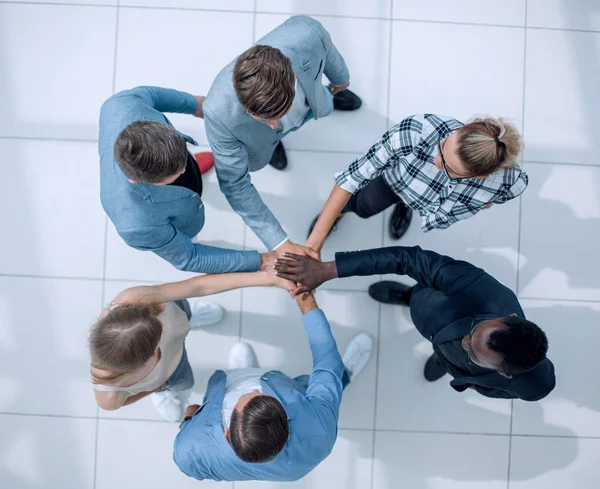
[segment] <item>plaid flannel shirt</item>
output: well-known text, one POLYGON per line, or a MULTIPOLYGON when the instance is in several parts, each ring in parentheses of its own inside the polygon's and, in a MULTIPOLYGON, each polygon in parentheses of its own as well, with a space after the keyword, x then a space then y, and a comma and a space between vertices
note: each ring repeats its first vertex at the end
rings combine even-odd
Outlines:
POLYGON ((453 118, 431 114, 409 116, 392 128, 362 157, 354 161, 346 170, 335 175, 337 185, 354 194, 365 187, 378 176, 382 175, 389 186, 407 206, 419 212, 422 218, 422 230, 426 232, 436 228, 443 229, 458 221, 472 216, 491 203, 504 203, 520 195, 527 188, 528 176, 518 165, 511 169, 501 169, 485 178, 467 178, 459 181, 451 180, 432 163, 439 152, 439 143, 463 124, 453 118))

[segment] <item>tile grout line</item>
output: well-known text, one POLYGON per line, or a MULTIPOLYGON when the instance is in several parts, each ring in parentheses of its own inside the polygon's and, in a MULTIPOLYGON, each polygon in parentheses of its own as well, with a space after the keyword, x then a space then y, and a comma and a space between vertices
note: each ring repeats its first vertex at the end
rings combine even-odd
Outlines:
MULTIPOLYGON (((556 439, 579 439, 600 440, 600 436, 586 435, 520 434, 482 432, 438 431, 399 429, 388 429, 354 428, 340 426, 338 430, 348 432, 366 432, 389 433, 423 434, 426 435, 454 435, 477 436, 506 437, 529 438, 556 439)), ((5 412, 0 412, 0 416, 17 416, 66 419, 95 420, 104 421, 134 422, 139 423, 147 422, 152 423, 170 424, 168 421, 156 419, 144 418, 129 418, 111 417, 76 415, 63 415, 51 414, 29 413, 5 412)))
MULTIPOLYGON (((523 57, 522 102, 522 138, 525 139, 525 130, 526 126, 525 121, 526 93, 527 65, 527 44, 528 30, 527 26, 528 14, 528 0, 525 0, 525 11, 524 24, 525 26, 523 43, 524 47, 523 57)), ((520 285, 521 265, 521 245, 522 223, 523 198, 521 194, 519 198, 518 233, 517 250, 517 265, 516 288, 516 294, 518 298, 520 285)), ((511 411, 509 431, 507 474, 506 488, 510 489, 511 468, 512 458, 512 442, 513 434, 514 412, 515 403, 511 399, 511 411)))
MULTIPOLYGON (((525 122, 526 92, 527 57, 527 36, 528 30, 526 26, 524 31, 523 46, 524 46, 523 57, 522 99, 522 138, 525 139, 525 122)), ((516 291, 517 297, 519 293, 520 279, 521 255, 522 216, 523 200, 522 195, 519 198, 518 233, 517 250, 516 291)), ((514 413, 514 400, 511 400, 511 409, 509 431, 507 471, 507 482, 506 480, 507 489, 510 489, 511 462, 512 452, 512 440, 514 413)), ((524 25, 527 26, 527 18, 528 4, 525 0, 525 12, 524 25)), ((521 158, 523 162, 523 154, 521 158)))
MULTIPOLYGON (((117 0, 115 19, 115 36, 114 41, 115 43, 113 55, 113 66, 112 89, 112 94, 115 95, 116 83, 117 55, 118 51, 119 29, 120 0, 117 0)), ((108 226, 108 216, 105 216, 104 237, 103 263, 102 282, 102 302, 101 307, 106 301, 106 283, 107 261, 108 226)), ((96 406, 96 421, 95 438, 94 459, 93 482, 93 489, 96 489, 97 485, 97 475, 98 451, 99 429, 99 419, 98 406, 96 406)))
MULTIPOLYGON (((0 278, 13 278, 36 279, 59 280, 66 280, 100 282, 104 281, 102 277, 80 277, 56 275, 26 274, 22 274, 0 273, 0 278)), ((577 304, 600 304, 600 299, 578 299, 554 297, 531 297, 518 295, 520 300, 543 302, 561 302, 577 304)), ((104 278, 106 282, 126 283, 155 284, 163 282, 177 280, 175 279, 158 279, 154 280, 131 278, 104 278)), ((358 289, 344 289, 328 287, 321 289, 326 292, 363 294, 368 294, 368 290, 358 289)))
MULTIPOLYGON (((431 24, 462 25, 469 26, 496 27, 506 28, 529 29, 548 31, 559 31, 589 33, 598 34, 600 30, 562 27, 536 26, 505 24, 482 23, 462 21, 447 21, 407 18, 397 18, 341 15, 317 13, 307 13, 302 15, 309 15, 315 17, 366 20, 389 20, 393 22, 409 22, 431 24)), ((234 10, 176 7, 132 5, 124 5, 120 8, 144 10, 165 10, 189 12, 189 11, 222 13, 229 14, 250 14, 254 13, 262 15, 284 16, 301 15, 297 13, 291 12, 281 12, 241 10, 234 10)), ((90 7, 115 8, 114 4, 95 4, 52 2, 4 0, 0 0, 0 4, 15 5, 73 6, 80 7, 90 7)))
MULTIPOLYGON (((376 346, 376 372, 375 381, 374 404, 371 459, 371 469, 370 488, 373 489, 375 482, 375 461, 376 453, 377 433, 376 429, 377 425, 378 401, 379 376, 380 370, 381 336, 382 304, 378 303, 377 339, 376 346)), ((394 3, 390 1, 390 15, 389 30, 388 53, 388 65, 386 113, 386 130, 390 130, 391 122, 390 116, 391 94, 392 53, 393 45, 393 13, 394 3)), ((381 237, 380 244, 382 248, 384 244, 385 224, 385 212, 382 217, 381 237)))
MULTIPOLYGON (((527 36, 528 30, 527 27, 524 31, 523 46, 524 44, 523 61, 522 96, 522 138, 525 139, 525 129, 526 127, 525 122, 526 90, 527 60, 527 36)), ((518 227, 517 256, 516 283, 516 294, 519 295, 521 268, 521 245, 522 223, 523 197, 522 194, 519 198, 518 227)), ((527 25, 527 10, 528 6, 526 0, 525 5, 525 25, 527 25)), ((523 162, 523 155, 521 155, 522 160, 523 162)))
MULTIPOLYGON (((12 140, 41 141, 87 143, 98 143, 98 139, 83 139, 55 137, 22 136, 0 135, 0 140, 12 140)), ((554 165, 573 166, 593 168, 600 167, 598 164, 563 161, 543 161, 523 158, 523 162, 528 164, 547 165, 554 165)), ((342 150, 320 149, 291 148, 286 151, 293 152, 320 153, 325 154, 345 154, 355 156, 360 156, 365 152, 342 150)), ((208 149, 210 146, 201 144, 199 147, 208 149)))
MULTIPOLYGON (((238 332, 238 341, 243 341, 243 317, 244 291, 243 287, 240 291, 239 313, 238 332)), ((252 29, 252 37, 251 44, 253 45, 255 41, 256 37, 256 10, 257 0, 254 0, 253 4, 253 8, 252 29)), ((247 237, 247 225, 243 222, 243 238, 242 236, 243 248, 244 250, 248 250, 246 241, 247 237)), ((233 488, 235 488, 235 482, 232 483, 233 488)))
POLYGON ((511 411, 510 424, 508 442, 509 443, 508 448, 508 454, 507 475, 507 489, 511 489, 510 488, 511 464, 512 456, 513 421, 514 415, 514 399, 511 399, 511 411))

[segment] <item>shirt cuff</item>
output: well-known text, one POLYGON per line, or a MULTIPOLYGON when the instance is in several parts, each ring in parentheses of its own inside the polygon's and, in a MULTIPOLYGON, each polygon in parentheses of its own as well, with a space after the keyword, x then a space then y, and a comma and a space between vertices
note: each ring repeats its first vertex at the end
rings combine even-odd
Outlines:
POLYGON ((281 246, 287 241, 290 239, 286 236, 281 242, 272 248, 274 250, 275 250, 281 246))
POLYGON ((246 264, 247 262, 246 268, 243 272, 252 272, 259 271, 261 266, 261 257, 259 252, 255 251, 247 251, 246 264))
POLYGON ((344 171, 339 173, 335 174, 335 183, 341 188, 346 191, 352 193, 350 194, 354 194, 359 190, 360 184, 355 183, 350 177, 349 175, 344 175, 344 171))

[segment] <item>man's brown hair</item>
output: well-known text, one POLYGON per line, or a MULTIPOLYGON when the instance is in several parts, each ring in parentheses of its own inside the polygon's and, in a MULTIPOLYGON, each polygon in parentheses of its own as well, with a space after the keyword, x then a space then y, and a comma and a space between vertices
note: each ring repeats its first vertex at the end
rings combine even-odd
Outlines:
POLYGON ((266 395, 258 395, 249 400, 241 412, 237 409, 233 410, 230 421, 229 441, 236 455, 242 460, 249 463, 264 463, 273 459, 284 449, 289 437, 289 428, 286 411, 280 402, 272 396, 266 395))
POLYGON ((122 130, 118 136, 114 145, 114 156, 119 167, 128 178, 138 183, 153 184, 160 183, 182 171, 186 166, 188 155, 186 142, 178 132, 168 125, 156 121, 142 120, 134 122, 122 130))
POLYGON ((292 105, 295 94, 295 76, 290 59, 285 56, 280 50, 266 45, 257 45, 248 49, 238 57, 233 72, 233 84, 240 103, 250 114, 265 120, 281 118, 288 112, 292 105))

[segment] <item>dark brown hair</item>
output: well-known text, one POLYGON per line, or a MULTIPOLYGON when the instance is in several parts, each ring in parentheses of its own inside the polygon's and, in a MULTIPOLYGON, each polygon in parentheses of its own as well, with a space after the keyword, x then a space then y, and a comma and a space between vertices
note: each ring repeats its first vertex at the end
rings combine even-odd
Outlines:
POLYGON ((248 401, 241 413, 238 409, 234 409, 231 417, 229 437, 232 448, 238 457, 242 460, 249 463, 263 463, 271 460, 281 452, 285 446, 289 437, 289 429, 286 411, 278 400, 268 395, 257 395, 248 401))
POLYGON ((135 305, 121 305, 111 310, 91 327, 89 338, 89 344, 91 359, 91 367, 112 372, 111 376, 99 378, 92 376, 93 383, 109 384, 116 382, 125 375, 139 369, 154 355, 162 335, 162 324, 157 317, 163 310, 163 306, 135 305))
POLYGON ((522 139, 515 125, 511 124, 501 118, 486 117, 474 119, 457 130, 457 140, 456 151, 457 155, 474 176, 486 176, 502 168, 512 168, 516 165, 518 157, 523 149, 522 139))
POLYGON ((291 62, 280 50, 267 45, 256 45, 247 50, 237 58, 233 72, 233 84, 240 103, 250 114, 265 120, 280 118, 286 114, 291 107, 295 94, 295 76, 291 62))
POLYGON ((136 182, 151 184, 160 183, 182 171, 186 166, 188 155, 186 142, 178 132, 168 125, 153 121, 134 121, 121 131, 114 144, 114 156, 122 172, 130 179, 136 182))

